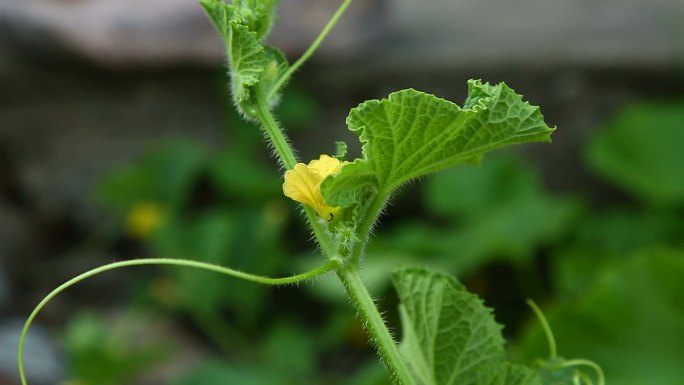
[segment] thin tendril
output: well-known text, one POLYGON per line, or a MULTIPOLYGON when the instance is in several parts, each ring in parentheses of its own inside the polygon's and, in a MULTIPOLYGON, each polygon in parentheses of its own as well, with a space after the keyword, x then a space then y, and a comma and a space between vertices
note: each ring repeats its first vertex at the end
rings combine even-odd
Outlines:
POLYGON ((23 353, 25 338, 31 323, 43 307, 57 295, 66 289, 85 279, 101 273, 119 268, 134 266, 149 265, 170 265, 188 267, 206 270, 223 274, 236 278, 267 285, 284 285, 291 284, 307 280, 326 273, 337 268, 339 264, 336 260, 332 260, 317 268, 304 273, 282 278, 273 278, 251 274, 213 264, 190 260, 165 258, 146 258, 112 263, 95 268, 79 275, 67 281, 49 293, 34 309, 26 321, 22 330, 20 337, 17 356, 19 373, 22 385, 27 385, 23 362, 23 353))
POLYGON ((562 362, 559 367, 585 366, 588 366, 594 370, 597 376, 598 381, 598 385, 605 385, 605 377, 603 371, 599 365, 592 361, 585 359, 573 359, 562 362))
POLYGON ((295 71, 305 63, 313 54, 323 41, 328 35, 352 2, 352 0, 345 0, 340 6, 336 12, 323 29, 311 45, 293 65, 289 67, 287 71, 283 75, 279 77, 277 81, 267 96, 266 100, 271 100, 271 99, 289 79, 295 71))
POLYGON ((549 349, 549 353, 550 359, 555 359, 557 356, 557 351, 556 342, 552 331, 541 309, 537 306, 535 302, 528 298, 527 303, 533 311, 537 317, 543 329, 547 339, 549 349))
POLYGON ((580 371, 577 371, 577 374, 581 381, 581 384, 588 385, 593 385, 593 380, 586 374, 580 371))
POLYGON ((572 379, 573 385, 582 385, 580 374, 582 372, 576 371, 574 371, 572 379))
MULTIPOLYGON (((600 366, 591 360, 583 359, 572 359, 570 360, 563 360, 559 363, 555 363, 551 365, 544 365, 542 366, 553 368, 563 368, 577 366, 587 366, 591 368, 595 371, 598 381, 598 385, 605 385, 605 377, 603 371, 600 366)), ((527 303, 532 309, 539 320, 546 335, 549 346, 550 356, 550 360, 557 358, 556 343, 551 329, 544 315, 538 306, 531 299, 527 299, 527 303)), ((593 382, 589 376, 579 371, 576 371, 573 376, 573 383, 576 385, 580 385, 584 384, 593 385, 593 382)))

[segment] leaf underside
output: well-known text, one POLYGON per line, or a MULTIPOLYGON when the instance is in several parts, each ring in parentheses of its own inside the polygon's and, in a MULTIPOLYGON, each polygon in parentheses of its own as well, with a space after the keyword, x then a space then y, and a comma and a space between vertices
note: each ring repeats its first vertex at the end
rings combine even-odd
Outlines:
POLYGON ((363 156, 343 168, 341 173, 324 181, 321 190, 326 202, 331 205, 350 206, 369 185, 388 194, 394 189, 413 179, 463 163, 478 163, 486 152, 516 143, 550 141, 550 134, 555 130, 546 125, 538 107, 531 106, 505 84, 491 85, 472 79, 469 83, 469 95, 463 108, 453 103, 429 94, 410 89, 391 93, 387 99, 366 101, 351 111, 346 121, 350 130, 360 137, 363 156))
POLYGON ((502 327, 495 322, 491 309, 487 308, 477 296, 469 293, 452 277, 422 269, 413 268, 399 270, 392 275, 401 303, 400 309, 404 336, 401 349, 407 363, 418 384, 423 385, 541 385, 540 381, 535 372, 527 367, 509 364, 504 358, 504 342, 501 332, 502 327))
POLYGON ((249 97, 249 92, 250 88, 259 82, 268 62, 265 52, 259 41, 255 32, 250 31, 247 27, 236 22, 230 22, 231 31, 230 35, 231 41, 229 45, 230 72, 231 76, 233 96, 237 102, 241 102, 246 101, 249 97))

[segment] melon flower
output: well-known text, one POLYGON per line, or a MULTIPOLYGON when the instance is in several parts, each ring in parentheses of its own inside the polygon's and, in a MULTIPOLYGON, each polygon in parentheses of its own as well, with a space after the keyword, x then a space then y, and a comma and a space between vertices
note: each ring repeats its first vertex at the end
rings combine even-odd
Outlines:
POLYGON ((326 155, 321 155, 319 159, 311 160, 308 165, 301 163, 297 163, 293 169, 287 171, 284 178, 283 189, 284 195, 296 201, 312 207, 320 218, 331 221, 342 211, 340 206, 332 207, 326 204, 323 198, 320 190, 321 184, 326 177, 339 173, 343 166, 350 162, 342 162, 336 158, 326 155))

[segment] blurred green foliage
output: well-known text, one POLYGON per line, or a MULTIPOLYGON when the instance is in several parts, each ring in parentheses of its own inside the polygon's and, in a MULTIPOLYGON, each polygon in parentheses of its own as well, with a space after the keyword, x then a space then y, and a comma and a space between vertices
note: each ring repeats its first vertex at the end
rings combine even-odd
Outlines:
POLYGON ((167 358, 168 354, 168 344, 163 343, 157 338, 150 336, 146 329, 146 320, 129 314, 121 316, 113 320, 105 320, 91 313, 80 313, 71 320, 64 333, 64 342, 72 369, 72 376, 77 379, 76 383, 81 384, 115 385, 128 383, 151 366, 167 358))
MULTIPOLYGON (((681 294, 684 290, 684 252, 663 249, 647 251, 627 256, 609 265, 597 267, 592 284, 573 298, 559 301, 547 310, 547 315, 554 331, 560 351, 567 357, 589 357, 602 366, 606 373, 609 384, 620 385, 659 384, 677 384, 681 382, 684 357, 684 299, 681 294)), ((514 353, 517 359, 527 361, 544 353, 546 343, 538 327, 531 327, 523 335, 514 353)))
POLYGON ((436 261, 446 269, 462 276, 470 273, 495 260, 509 261, 515 265, 527 264, 537 250, 560 239, 568 228, 579 206, 570 199, 552 197, 543 190, 538 176, 531 165, 521 159, 510 156, 487 159, 481 167, 461 167, 437 175, 425 184, 424 203, 427 208, 427 215, 437 219, 440 223, 439 227, 426 225, 421 221, 399 230, 388 242, 410 255, 436 261))
POLYGON ((684 202, 684 152, 681 147, 684 142, 684 103, 641 104, 634 105, 621 112, 604 127, 600 133, 588 145, 587 156, 589 166, 608 181, 624 189, 646 203, 664 207, 681 207, 684 202))
MULTIPOLYGON (((517 285, 522 294, 513 316, 526 320, 518 330, 514 327, 512 357, 519 362, 531 362, 546 355, 541 329, 524 303, 524 295, 540 301, 557 336, 560 356, 592 358, 604 367, 610 385, 678 384, 682 377, 684 333, 684 278, 684 151, 684 109, 681 104, 650 104, 630 106, 594 132, 586 147, 587 167, 618 190, 598 191, 609 198, 584 194, 560 196, 548 192, 534 166, 515 153, 485 159, 481 167, 460 167, 429 178, 419 188, 397 196, 398 206, 409 205, 413 214, 393 213, 368 250, 363 274, 374 294, 385 297, 390 322, 399 327, 388 273, 394 268, 416 262, 459 276, 466 284, 484 282, 493 292, 512 290, 505 285, 517 285), (505 266, 510 275, 502 282, 487 272, 491 266, 505 266), (622 191, 636 201, 620 196, 622 191)), ((264 154, 258 130, 228 115, 232 144, 224 148, 210 148, 187 141, 169 142, 154 148, 134 163, 113 171, 97 188, 98 199, 121 221, 121 236, 138 240, 152 256, 195 258, 266 275, 285 275, 316 261, 300 241, 306 232, 279 189, 281 176, 271 162, 254 154, 264 154), (146 205, 138 226, 131 226, 131 217, 141 205, 146 205)), ((384 369, 377 362, 334 277, 326 276, 298 291, 294 301, 290 294, 201 272, 164 269, 131 294, 141 304, 161 312, 213 343, 212 357, 176 381, 177 385, 233 383, 246 384, 325 384, 388 385, 384 369), (363 357, 349 362, 348 356, 363 357)), ((87 384, 125 384, 138 373, 171 356, 158 355, 156 342, 134 348, 122 342, 131 336, 116 334, 93 316, 79 316, 72 321, 65 338, 74 376, 87 384)), ((301 127, 318 110, 314 100, 297 91, 283 100, 280 116, 286 126, 301 127)), ((496 317, 499 323, 510 324, 508 318, 510 311, 496 317)), ((554 381, 565 381, 562 372, 554 381)))
MULTIPOLYGON (((602 366, 610 385, 662 384, 677 384, 681 382, 684 357, 684 305, 681 294, 684 290, 684 212, 681 205, 683 201, 684 159, 680 149, 684 143, 684 105, 643 104, 630 107, 620 113, 596 133, 587 146, 587 161, 590 169, 638 199, 641 204, 637 205, 621 200, 611 203, 608 208, 587 213, 581 220, 571 243, 554 251, 552 278, 555 296, 549 299, 547 314, 561 353, 567 357, 589 357, 602 366)), ((522 334, 513 355, 521 361, 528 361, 543 354, 545 344, 539 328, 530 324, 522 334)))

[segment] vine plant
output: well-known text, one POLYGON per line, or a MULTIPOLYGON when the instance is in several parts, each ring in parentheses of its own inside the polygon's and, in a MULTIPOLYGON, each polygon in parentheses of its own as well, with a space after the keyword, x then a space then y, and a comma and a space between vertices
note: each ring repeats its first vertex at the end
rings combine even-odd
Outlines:
MULTIPOLYGON (((392 195, 400 187, 420 177, 462 164, 478 164, 489 151, 518 143, 549 141, 554 128, 547 126, 538 108, 530 105, 505 84, 490 84, 476 80, 468 81, 468 95, 463 107, 432 95, 411 89, 394 92, 384 99, 367 101, 352 109, 346 121, 350 130, 359 137, 362 147, 362 158, 346 161, 346 144, 338 142, 335 156, 323 155, 307 164, 299 163, 294 151, 273 113, 283 89, 291 77, 316 50, 352 2, 345 0, 308 50, 291 65, 280 51, 264 44, 276 16, 277 0, 234 0, 230 5, 221 0, 199 0, 225 43, 233 102, 244 118, 259 123, 285 172, 283 190, 286 196, 300 203, 320 251, 327 261, 314 270, 284 278, 272 278, 254 275, 215 265, 189 260, 160 258, 140 259, 113 263, 86 272, 62 284, 40 302, 29 317, 22 332, 18 350, 19 371, 22 384, 27 385, 23 364, 23 344, 28 328, 37 314, 55 295, 86 278, 117 268, 145 265, 172 265, 208 270, 261 284, 286 285, 304 281, 333 271, 344 287, 376 350, 394 382, 403 385, 534 385, 543 383, 535 368, 508 363, 505 359, 501 327, 478 297, 468 292, 455 278, 421 268, 405 268, 393 271, 392 278, 399 295, 403 340, 399 345, 388 329, 359 272, 372 231, 392 195)), ((555 365, 540 365, 538 369, 586 365, 586 361, 559 363, 555 365)), ((575 375, 570 382, 577 385, 593 383, 588 375, 575 375)), ((557 360, 554 346, 551 359, 557 360)))

